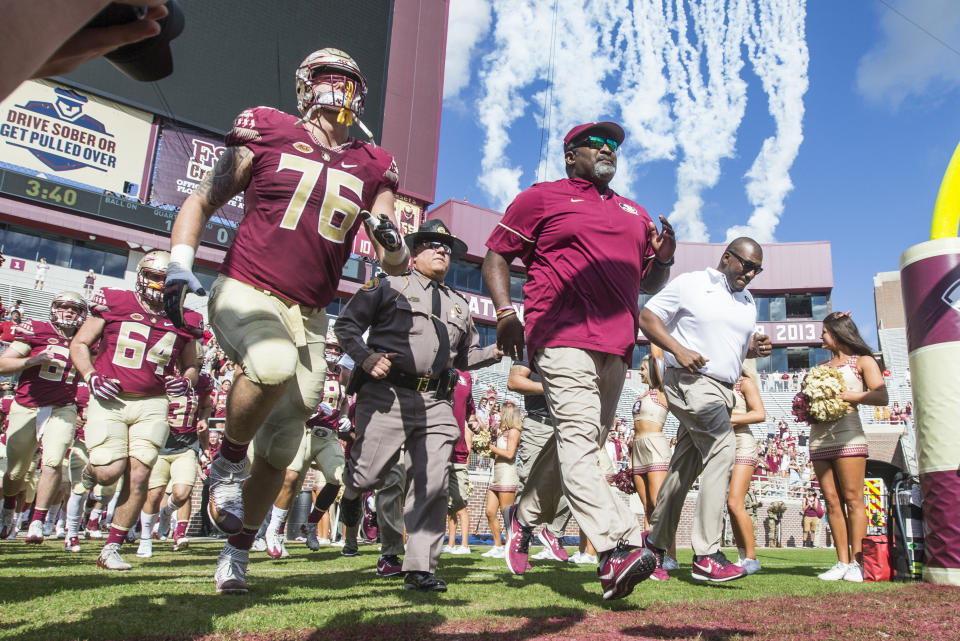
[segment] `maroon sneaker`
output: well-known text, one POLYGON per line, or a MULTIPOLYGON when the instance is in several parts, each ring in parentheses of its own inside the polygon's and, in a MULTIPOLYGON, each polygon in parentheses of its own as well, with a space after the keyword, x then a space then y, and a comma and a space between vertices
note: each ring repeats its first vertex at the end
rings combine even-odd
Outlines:
POLYGON ((651 579, 658 581, 665 581, 671 578, 665 569, 663 569, 663 560, 665 551, 655 547, 648 539, 649 530, 642 532, 643 543, 646 549, 653 553, 656 559, 656 568, 651 574, 651 579))
POLYGON ((378 559, 376 574, 380 577, 392 577, 402 574, 402 564, 399 558, 395 555, 383 555, 378 559))
POLYGON ((569 556, 566 550, 560 544, 557 538, 550 533, 546 528, 543 528, 539 534, 539 538, 550 555, 554 560, 564 562, 569 561, 569 556))
POLYGON ((521 525, 516 517, 517 505, 512 503, 504 509, 503 516, 507 536, 505 556, 506 565, 512 574, 520 575, 524 574, 526 570, 531 568, 528 558, 529 544, 533 534, 533 527, 521 525))
POLYGON ((636 584, 648 578, 656 568, 656 557, 652 552, 644 547, 640 547, 628 545, 621 541, 615 548, 600 555, 600 561, 598 567, 598 573, 603 591, 603 599, 608 600, 623 598, 631 593, 636 584))
POLYGON ((713 582, 724 582, 740 578, 745 575, 744 569, 730 562, 720 550, 710 555, 694 555, 692 578, 699 580, 713 582))

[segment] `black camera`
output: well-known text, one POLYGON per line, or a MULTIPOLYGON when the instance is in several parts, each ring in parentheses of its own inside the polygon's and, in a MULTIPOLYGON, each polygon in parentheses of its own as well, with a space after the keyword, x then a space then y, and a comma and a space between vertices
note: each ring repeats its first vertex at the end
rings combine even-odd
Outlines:
MULTIPOLYGON (((176 0, 168 0, 165 4, 169 14, 158 21, 161 27, 160 33, 150 38, 123 46, 103 56, 125 74, 138 81, 151 82, 167 77, 173 72, 173 62, 170 42, 182 33, 185 22, 184 15, 176 0)), ((146 15, 148 8, 113 2, 108 5, 88 22, 86 27, 106 27, 127 24, 141 19, 146 15)))

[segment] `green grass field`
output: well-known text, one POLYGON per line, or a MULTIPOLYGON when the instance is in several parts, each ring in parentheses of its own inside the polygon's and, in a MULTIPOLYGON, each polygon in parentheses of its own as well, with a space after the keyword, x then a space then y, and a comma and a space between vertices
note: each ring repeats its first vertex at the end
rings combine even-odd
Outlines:
MULTIPOLYGON (((669 582, 645 582, 623 601, 602 602, 595 567, 540 561, 523 577, 509 575, 502 560, 481 558, 479 547, 469 556, 443 556, 438 574, 449 582, 450 590, 443 595, 415 593, 401 589, 402 579, 381 579, 373 575, 378 554, 376 545, 361 546, 360 557, 341 558, 338 548, 326 547, 312 554, 302 544, 291 544, 289 559, 271 560, 263 553, 253 553, 249 575, 252 591, 246 596, 216 596, 212 579, 219 543, 197 541, 188 551, 173 553, 168 542, 156 542, 152 559, 136 559, 134 546, 125 546, 124 555, 135 567, 128 573, 107 573, 94 566, 100 542, 86 541, 80 554, 64 554, 60 540, 35 547, 15 541, 0 543, 0 639, 31 641, 44 639, 217 638, 298 639, 393 638, 482 639, 581 638, 734 639, 793 638, 789 629, 776 636, 767 622, 743 620, 740 610, 793 619, 804 604, 815 618, 818 611, 836 609, 837 604, 878 603, 863 610, 863 617, 890 617, 882 639, 916 638, 917 628, 882 610, 902 601, 929 605, 946 618, 943 629, 958 639, 956 611, 960 601, 960 590, 890 583, 868 584, 826 583, 815 576, 835 562, 833 550, 764 550, 759 554, 763 572, 728 584, 706 585, 689 578, 690 551, 679 551, 681 568, 669 582), (699 628, 685 623, 672 632, 623 632, 643 622, 697 620, 697 612, 715 612, 699 628)), ((846 629, 842 619, 831 634, 820 638, 861 639, 861 627, 846 629)), ((929 630, 925 638, 940 638, 935 630, 929 630)))

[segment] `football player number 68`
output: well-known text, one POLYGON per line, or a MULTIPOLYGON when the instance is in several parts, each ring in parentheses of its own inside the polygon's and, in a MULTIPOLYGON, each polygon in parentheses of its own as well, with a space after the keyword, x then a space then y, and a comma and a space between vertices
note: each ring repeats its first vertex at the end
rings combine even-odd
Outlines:
MULTIPOLYGON (((320 207, 318 223, 318 234, 333 242, 342 244, 347 233, 352 227, 360 209, 357 204, 341 195, 341 188, 345 188, 354 193, 358 199, 362 197, 363 181, 352 174, 329 167, 327 174, 325 193, 320 207), (334 224, 334 217, 339 212, 342 216, 338 224, 334 224)), ((279 227, 292 230, 296 228, 305 209, 309 198, 319 180, 325 164, 292 154, 282 154, 277 170, 291 170, 300 172, 301 176, 296 189, 284 213, 279 227)))

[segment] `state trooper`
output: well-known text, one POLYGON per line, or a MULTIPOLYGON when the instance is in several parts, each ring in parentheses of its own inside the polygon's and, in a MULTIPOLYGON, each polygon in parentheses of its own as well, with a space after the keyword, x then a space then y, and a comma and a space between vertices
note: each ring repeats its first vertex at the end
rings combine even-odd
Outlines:
POLYGON ((460 258, 468 248, 440 220, 430 220, 404 239, 413 257, 413 269, 402 275, 374 277, 353 296, 335 325, 335 332, 345 352, 359 365, 352 377, 350 391, 357 390, 355 425, 357 435, 345 471, 341 516, 348 527, 359 521, 361 492, 378 488, 404 448, 408 487, 404 513, 408 538, 402 568, 406 575, 404 588, 425 591, 446 591, 446 584, 435 575, 446 523, 450 455, 460 433, 453 412, 453 392, 459 378, 456 369, 475 369, 497 362, 503 354, 494 344, 482 349, 464 297, 443 283, 452 259, 460 258), (363 333, 369 329, 369 338, 364 342, 363 333))

